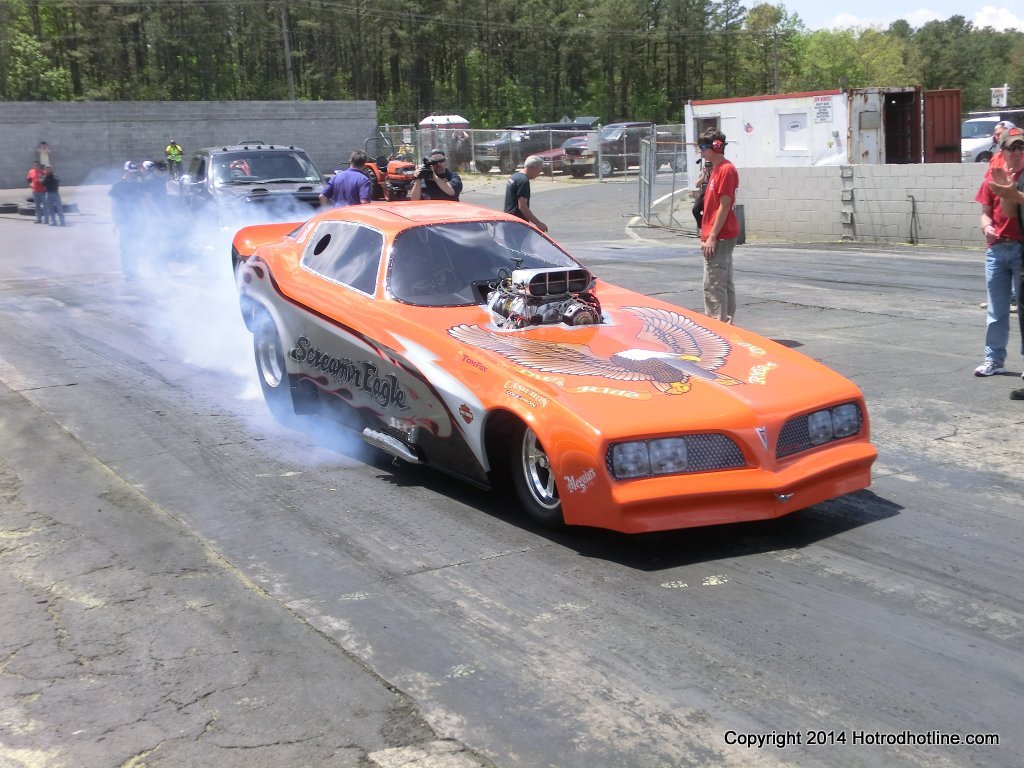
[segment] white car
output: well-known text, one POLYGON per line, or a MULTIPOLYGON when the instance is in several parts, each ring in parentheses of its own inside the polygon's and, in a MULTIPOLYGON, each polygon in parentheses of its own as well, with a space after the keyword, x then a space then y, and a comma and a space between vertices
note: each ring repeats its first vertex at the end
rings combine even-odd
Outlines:
POLYGON ((963 121, 961 131, 961 148, 962 162, 988 162, 991 158, 995 149, 995 144, 992 138, 996 124, 1002 119, 998 116, 975 118, 963 121))

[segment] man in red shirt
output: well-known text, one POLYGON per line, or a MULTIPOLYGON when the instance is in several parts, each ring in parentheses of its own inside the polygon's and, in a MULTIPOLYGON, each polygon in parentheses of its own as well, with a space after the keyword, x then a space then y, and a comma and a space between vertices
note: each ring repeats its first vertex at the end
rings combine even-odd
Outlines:
POLYGON ((987 245, 986 257, 987 319, 984 362, 974 370, 975 376, 987 377, 1004 373, 1009 335, 1010 301, 1014 286, 1020 286, 1024 248, 1024 237, 1016 211, 1007 212, 1000 200, 1000 195, 1008 195, 1024 169, 1024 130, 1014 127, 1004 131, 1000 139, 1001 155, 1005 158, 1003 166, 989 169, 974 200, 982 205, 980 224, 987 245))
POLYGON ((713 166, 704 197, 704 210, 700 235, 704 264, 703 288, 704 292, 705 314, 730 324, 735 314, 736 304, 733 275, 733 252, 739 233, 739 226, 734 207, 739 180, 737 169, 724 155, 726 136, 720 131, 711 127, 700 134, 698 145, 703 161, 713 166))
POLYGON ((36 224, 43 223, 43 218, 45 210, 45 187, 43 183, 44 171, 39 161, 34 161, 31 169, 27 172, 26 180, 32 191, 35 208, 36 224))

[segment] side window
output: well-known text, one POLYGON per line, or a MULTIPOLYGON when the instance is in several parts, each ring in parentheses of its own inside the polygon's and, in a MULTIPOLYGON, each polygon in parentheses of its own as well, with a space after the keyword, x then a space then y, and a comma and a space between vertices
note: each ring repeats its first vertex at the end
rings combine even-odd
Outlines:
POLYGON ((193 157, 190 168, 189 173, 193 180, 198 181, 205 178, 205 161, 203 155, 197 155, 193 157))
POLYGON ((324 277, 370 295, 375 293, 377 275, 383 248, 383 237, 381 233, 354 223, 339 221, 323 221, 311 237, 301 261, 303 267, 324 277))

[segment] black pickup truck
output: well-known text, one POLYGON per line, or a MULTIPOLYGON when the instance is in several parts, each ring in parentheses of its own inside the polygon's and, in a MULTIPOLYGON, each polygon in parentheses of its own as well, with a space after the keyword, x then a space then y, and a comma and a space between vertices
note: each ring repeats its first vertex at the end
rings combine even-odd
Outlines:
POLYGON ((476 170, 481 173, 487 173, 496 166, 503 174, 511 174, 530 155, 558 148, 569 138, 577 136, 591 128, 591 123, 562 122, 558 123, 538 123, 511 126, 501 131, 497 138, 475 144, 474 157, 476 170))

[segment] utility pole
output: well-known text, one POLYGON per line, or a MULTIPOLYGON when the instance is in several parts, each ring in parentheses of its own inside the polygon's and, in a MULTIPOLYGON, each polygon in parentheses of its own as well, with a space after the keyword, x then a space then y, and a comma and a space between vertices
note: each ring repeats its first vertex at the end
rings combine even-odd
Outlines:
POLYGON ((283 0, 281 4, 281 22, 286 73, 289 100, 294 101, 296 97, 295 92, 295 86, 292 67, 291 52, 289 37, 288 19, 287 12, 287 0, 283 0))
POLYGON ((776 28, 772 33, 773 65, 773 82, 772 93, 776 95, 779 91, 779 60, 778 39, 779 33, 776 28))

